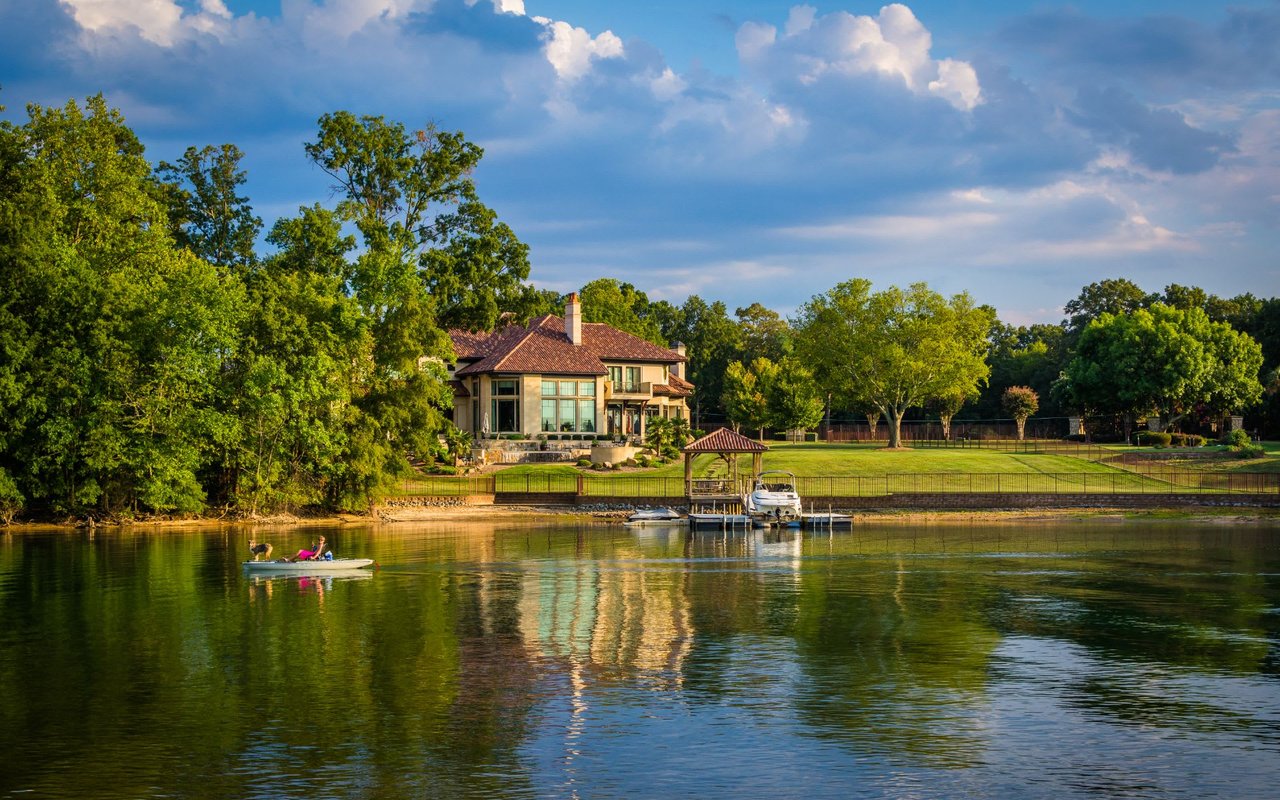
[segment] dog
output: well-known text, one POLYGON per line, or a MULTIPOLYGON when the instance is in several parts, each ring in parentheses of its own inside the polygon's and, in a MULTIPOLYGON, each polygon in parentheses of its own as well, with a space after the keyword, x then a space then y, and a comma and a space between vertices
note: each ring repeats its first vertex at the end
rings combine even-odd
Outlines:
POLYGON ((273 549, 271 544, 263 542, 261 544, 250 539, 249 546, 250 553, 254 556, 253 560, 257 561, 264 557, 269 561, 273 549))

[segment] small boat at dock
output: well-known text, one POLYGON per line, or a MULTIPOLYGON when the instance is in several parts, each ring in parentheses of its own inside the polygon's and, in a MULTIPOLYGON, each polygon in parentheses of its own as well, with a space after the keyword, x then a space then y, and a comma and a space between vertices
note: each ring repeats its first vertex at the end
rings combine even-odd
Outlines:
POLYGON ((636 526, 651 525, 663 525, 680 524, 686 521, 679 513, 669 508, 659 508, 655 509, 638 509, 628 517, 625 524, 636 526))
POLYGON ((744 499, 745 511, 749 516, 763 524, 783 524, 798 523, 802 514, 801 500, 796 489, 795 475, 789 472, 776 470, 761 472, 756 478, 752 491, 744 499))

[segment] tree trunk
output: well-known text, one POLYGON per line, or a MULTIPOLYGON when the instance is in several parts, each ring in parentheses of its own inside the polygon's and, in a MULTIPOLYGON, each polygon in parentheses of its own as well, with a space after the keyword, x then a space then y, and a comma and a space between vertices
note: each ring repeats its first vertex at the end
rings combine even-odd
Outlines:
POLYGON ((889 439, 887 447, 891 448, 901 448, 901 434, 900 429, 903 413, 895 409, 889 409, 886 414, 888 421, 888 433, 889 439))
POLYGON ((1024 439, 1025 426, 1027 419, 1026 417, 1016 417, 1015 419, 1017 431, 1017 437, 1019 441, 1023 441, 1024 439))
POLYGON ((868 421, 869 429, 869 437, 873 442, 876 438, 876 431, 881 412, 872 413, 867 413, 866 417, 868 421))
POLYGON ((943 434, 943 439, 946 441, 950 441, 951 437, 951 425, 952 415, 946 414, 941 414, 940 418, 943 434))

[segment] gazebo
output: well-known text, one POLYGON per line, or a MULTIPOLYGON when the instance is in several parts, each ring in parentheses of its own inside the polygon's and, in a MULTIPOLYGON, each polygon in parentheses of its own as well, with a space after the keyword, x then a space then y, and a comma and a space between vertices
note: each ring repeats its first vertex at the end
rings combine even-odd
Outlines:
POLYGON ((692 504, 695 500, 740 499, 741 495, 736 484, 736 472, 737 454, 752 453, 752 475, 760 474, 762 467, 762 455, 769 447, 727 428, 723 428, 712 432, 690 443, 683 448, 686 494, 692 504), (719 455, 728 462, 731 477, 727 480, 704 480, 695 484, 692 474, 692 462, 695 457, 703 454, 719 455))

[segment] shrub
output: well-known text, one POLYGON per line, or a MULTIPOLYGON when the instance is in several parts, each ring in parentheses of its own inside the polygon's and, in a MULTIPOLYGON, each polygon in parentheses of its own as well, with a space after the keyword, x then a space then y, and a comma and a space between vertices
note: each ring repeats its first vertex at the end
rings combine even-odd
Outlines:
POLYGON ((430 473, 434 475, 457 475, 457 470, 455 467, 441 464, 437 464, 430 469, 430 473))
POLYGON ((1168 432, 1142 431, 1136 435, 1137 441, 1140 446, 1167 447, 1170 445, 1172 438, 1168 432))
POLYGON ((1253 459, 1265 457, 1265 452, 1264 448, 1258 445, 1249 444, 1238 448, 1234 447, 1232 449, 1239 458, 1244 459, 1253 459))
POLYGON ((1205 441, 1204 437, 1196 434, 1190 434, 1186 436, 1186 446, 1191 447, 1202 447, 1205 441))
POLYGON ((1235 449, 1251 445, 1251 440, 1247 432, 1242 429, 1236 429, 1227 433, 1219 440, 1221 444, 1229 447, 1235 449))
POLYGON ((1186 434, 1178 432, 1172 432, 1169 434, 1170 438, 1170 445, 1176 447, 1182 447, 1186 446, 1187 438, 1186 434))
POLYGON ((582 467, 588 467, 593 466, 591 460, 586 457, 581 457, 576 462, 577 466, 582 467))

